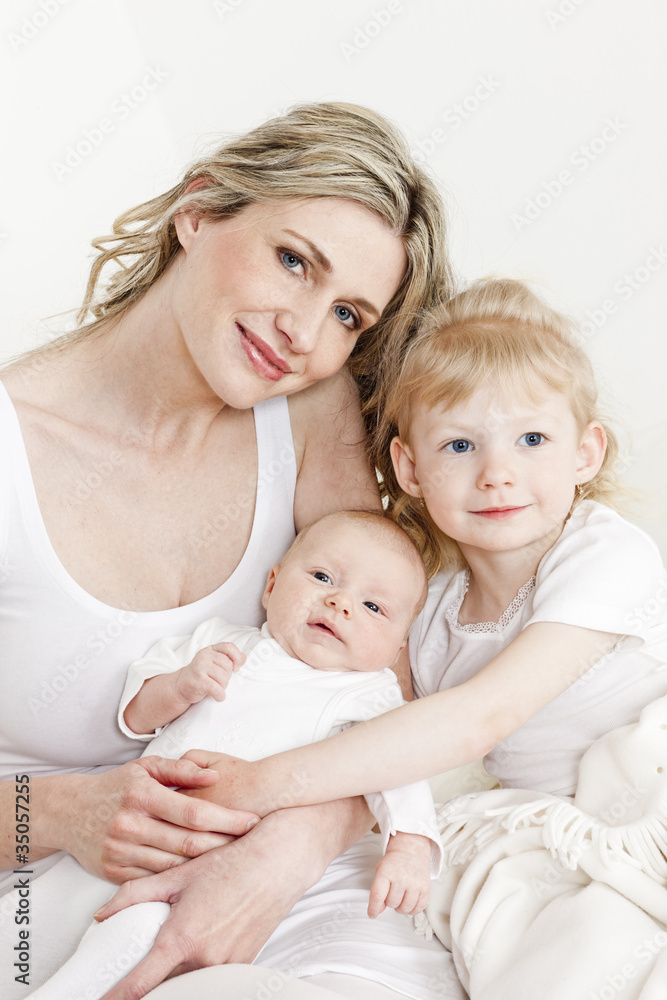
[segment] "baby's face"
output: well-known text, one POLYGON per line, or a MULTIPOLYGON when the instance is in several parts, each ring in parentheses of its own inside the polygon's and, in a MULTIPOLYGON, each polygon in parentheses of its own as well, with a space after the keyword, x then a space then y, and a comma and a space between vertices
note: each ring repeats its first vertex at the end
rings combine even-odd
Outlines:
POLYGON ((360 522, 331 519, 314 525, 305 537, 270 574, 264 596, 268 624, 272 635, 289 654, 318 669, 374 671, 393 666, 404 644, 423 585, 423 572, 417 562, 360 522))

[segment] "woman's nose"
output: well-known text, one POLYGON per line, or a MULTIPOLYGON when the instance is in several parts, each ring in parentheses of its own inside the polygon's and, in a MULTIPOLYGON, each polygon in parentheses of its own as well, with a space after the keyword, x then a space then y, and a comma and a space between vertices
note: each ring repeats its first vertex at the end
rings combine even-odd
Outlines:
POLYGON ((288 340, 291 350, 299 354, 306 354, 312 352, 318 343, 326 316, 326 310, 317 303, 303 303, 296 307, 279 311, 276 315, 276 325, 279 330, 288 340))

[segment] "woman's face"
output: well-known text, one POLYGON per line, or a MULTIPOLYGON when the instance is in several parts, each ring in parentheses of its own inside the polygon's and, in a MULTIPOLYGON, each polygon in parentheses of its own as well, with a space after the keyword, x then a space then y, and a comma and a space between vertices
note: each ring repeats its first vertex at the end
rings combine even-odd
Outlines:
POLYGON ((183 251, 175 264, 175 291, 172 303, 174 317, 190 359, 216 395, 235 408, 246 408, 263 399, 300 390, 336 372, 348 357, 359 335, 376 321, 399 287, 407 264, 403 243, 382 220, 354 201, 336 198, 316 198, 285 202, 253 203, 229 219, 214 221, 183 213, 175 221, 183 251))

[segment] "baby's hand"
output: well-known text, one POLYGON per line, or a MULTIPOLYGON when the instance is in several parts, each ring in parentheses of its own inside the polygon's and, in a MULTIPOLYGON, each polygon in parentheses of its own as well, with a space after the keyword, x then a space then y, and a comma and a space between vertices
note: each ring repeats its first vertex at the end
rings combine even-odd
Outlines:
POLYGON ((368 915, 372 918, 377 917, 387 907, 394 908, 396 912, 413 916, 421 912, 428 902, 430 883, 431 842, 427 837, 400 832, 390 838, 385 855, 377 866, 369 900, 368 915))
POLYGON ((209 695, 219 702, 225 699, 225 691, 232 673, 245 662, 246 656, 233 643, 224 642, 201 649, 189 664, 175 673, 176 692, 179 698, 191 705, 197 703, 209 695))

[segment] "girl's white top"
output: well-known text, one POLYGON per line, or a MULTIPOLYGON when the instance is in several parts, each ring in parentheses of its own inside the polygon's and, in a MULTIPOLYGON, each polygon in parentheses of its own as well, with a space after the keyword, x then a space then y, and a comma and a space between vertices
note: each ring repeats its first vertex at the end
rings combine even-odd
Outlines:
POLYGON ((499 622, 460 626, 457 616, 467 587, 467 572, 439 573, 431 582, 427 602, 408 639, 417 696, 457 686, 475 675, 530 624, 540 622, 560 623, 622 635, 613 650, 590 664, 572 663, 572 685, 489 753, 483 763, 504 787, 526 788, 566 796, 574 794, 580 759, 591 743, 614 728, 636 722, 644 705, 667 693, 667 578, 657 547, 646 534, 600 503, 585 500, 578 506, 556 542, 540 561, 535 577, 524 585, 499 622))
MULTIPOLYGON (((254 408, 258 461, 257 491, 251 536, 241 562, 223 585, 197 602, 168 610, 144 612, 111 607, 87 593, 69 574, 51 545, 40 511, 16 412, 4 387, 0 381, 0 633, 2 697, 0 701, 0 780, 13 780, 15 774, 45 775, 63 772, 95 772, 117 766, 140 755, 145 745, 120 731, 116 716, 129 665, 165 635, 190 633, 204 620, 220 614, 249 625, 260 625, 264 617, 261 599, 269 567, 278 562, 295 537, 293 509, 296 469, 288 406, 284 396, 269 400, 254 408)), ((221 506, 218 516, 190 540, 195 554, 221 532, 234 531, 240 511, 236 505, 221 506)), ((73 503, 94 502, 95 478, 114 471, 102 467, 72 486, 73 503)), ((33 866, 36 870, 50 862, 46 859, 33 866)), ((0 875, 0 893, 7 884, 0 875)))

